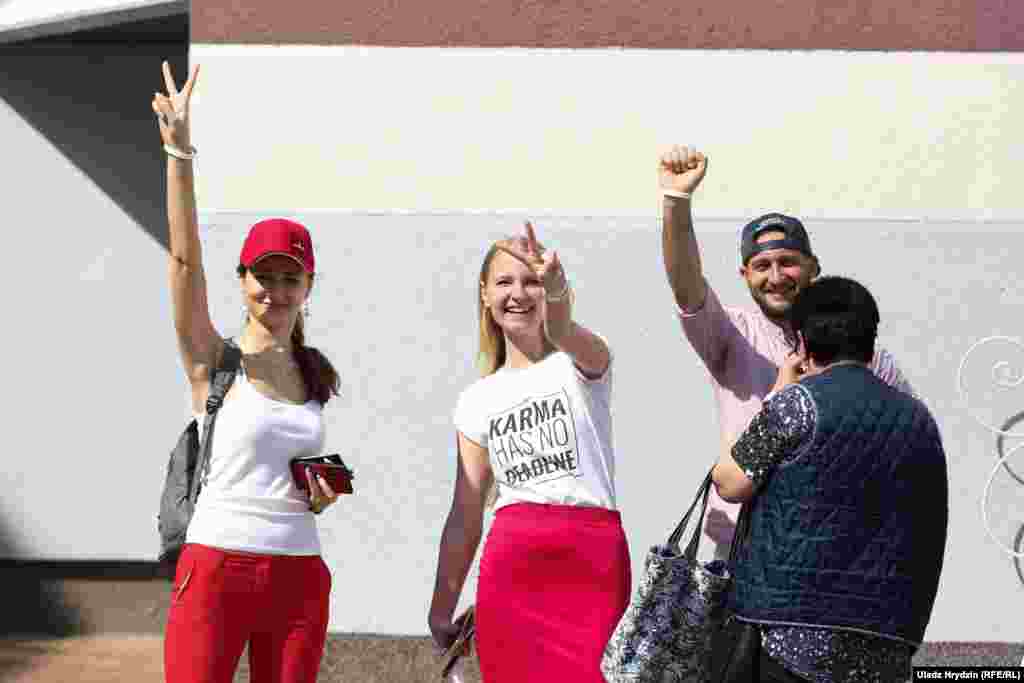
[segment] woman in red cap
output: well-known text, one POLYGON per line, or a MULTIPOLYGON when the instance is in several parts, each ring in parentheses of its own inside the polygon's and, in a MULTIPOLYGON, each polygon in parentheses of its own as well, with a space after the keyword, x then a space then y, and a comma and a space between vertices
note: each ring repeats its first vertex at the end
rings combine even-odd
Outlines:
POLYGON ((427 622, 439 648, 456 647, 461 624, 451 619, 482 535, 484 509, 490 491, 496 490, 494 518, 481 559, 475 611, 477 648, 484 683, 562 682, 605 683, 599 666, 603 650, 629 601, 630 565, 627 543, 616 504, 610 401, 612 355, 606 342, 572 318, 573 295, 556 252, 543 250, 528 222, 525 237, 499 241, 488 249, 479 275, 478 307, 482 376, 460 395, 454 414, 458 452, 454 499, 442 535, 435 588, 427 622))
MULTIPOLYGON (((326 639, 331 576, 320 555, 320 545, 314 517, 338 497, 322 479, 309 477, 309 494, 300 490, 292 479, 288 461, 297 456, 319 454, 324 444, 323 406, 338 390, 338 376, 326 357, 303 343, 302 311, 313 282, 315 261, 310 235, 302 225, 285 219, 270 219, 254 224, 242 248, 237 271, 246 314, 245 326, 236 343, 242 354, 241 366, 218 415, 209 464, 177 567, 165 638, 165 675, 168 683, 230 683, 247 642, 252 680, 267 683, 314 683, 326 639)), ((199 71, 197 66, 179 92, 166 62, 162 65, 168 95, 157 93, 152 101, 168 162, 167 180, 170 248, 170 276, 175 328, 184 369, 191 385, 193 413, 203 414, 212 375, 227 344, 210 321, 196 214, 189 121, 189 101, 199 71)))

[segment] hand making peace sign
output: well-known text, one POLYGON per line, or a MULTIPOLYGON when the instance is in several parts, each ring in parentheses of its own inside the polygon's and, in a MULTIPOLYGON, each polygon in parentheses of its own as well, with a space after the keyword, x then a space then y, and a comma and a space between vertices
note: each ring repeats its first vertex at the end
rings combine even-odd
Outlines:
POLYGON ((176 87, 168 62, 164 61, 162 67, 165 86, 168 94, 155 93, 151 106, 158 119, 161 137, 164 143, 185 151, 191 150, 189 118, 190 99, 198 76, 199 66, 194 65, 188 79, 180 91, 176 87))
POLYGON ((530 221, 525 221, 525 236, 509 242, 504 250, 524 263, 534 271, 544 286, 546 297, 549 301, 559 301, 565 296, 568 286, 568 282, 563 268, 555 251, 542 249, 537 240, 534 228, 530 221))

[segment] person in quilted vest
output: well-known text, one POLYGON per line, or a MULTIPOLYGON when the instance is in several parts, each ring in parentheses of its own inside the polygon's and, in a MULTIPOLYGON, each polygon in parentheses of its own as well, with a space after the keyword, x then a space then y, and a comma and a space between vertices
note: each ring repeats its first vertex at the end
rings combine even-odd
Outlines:
POLYGON ((909 680, 912 656, 922 641, 938 589, 948 527, 948 479, 946 459, 937 423, 922 401, 881 381, 870 369, 880 316, 874 298, 861 284, 847 278, 825 277, 805 287, 795 299, 790 315, 797 345, 780 370, 777 387, 731 449, 724 450, 712 474, 717 491, 726 501, 750 504, 750 535, 737 558, 731 608, 740 619, 758 624, 761 631, 760 681, 855 683, 909 680))

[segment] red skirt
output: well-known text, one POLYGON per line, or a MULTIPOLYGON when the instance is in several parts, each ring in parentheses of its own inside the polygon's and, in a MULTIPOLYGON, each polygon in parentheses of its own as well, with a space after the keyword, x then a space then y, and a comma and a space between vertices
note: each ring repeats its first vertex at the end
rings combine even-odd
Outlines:
POLYGON ((604 648, 628 603, 631 585, 629 550, 618 512, 599 508, 517 503, 497 511, 481 560, 476 606, 476 643, 484 683, 606 683, 599 667, 604 648))

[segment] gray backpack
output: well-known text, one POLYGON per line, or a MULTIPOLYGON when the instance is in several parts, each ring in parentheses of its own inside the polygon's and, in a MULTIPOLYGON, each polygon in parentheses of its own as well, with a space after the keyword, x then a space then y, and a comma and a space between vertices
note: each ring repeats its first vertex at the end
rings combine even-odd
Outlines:
POLYGON ((201 442, 199 436, 197 420, 193 418, 183 432, 170 455, 164 487, 161 495, 158 528, 161 544, 159 562, 173 572, 184 543, 187 529, 202 485, 202 480, 209 461, 216 415, 233 382, 241 361, 241 351, 232 340, 226 339, 221 361, 211 378, 201 442))

